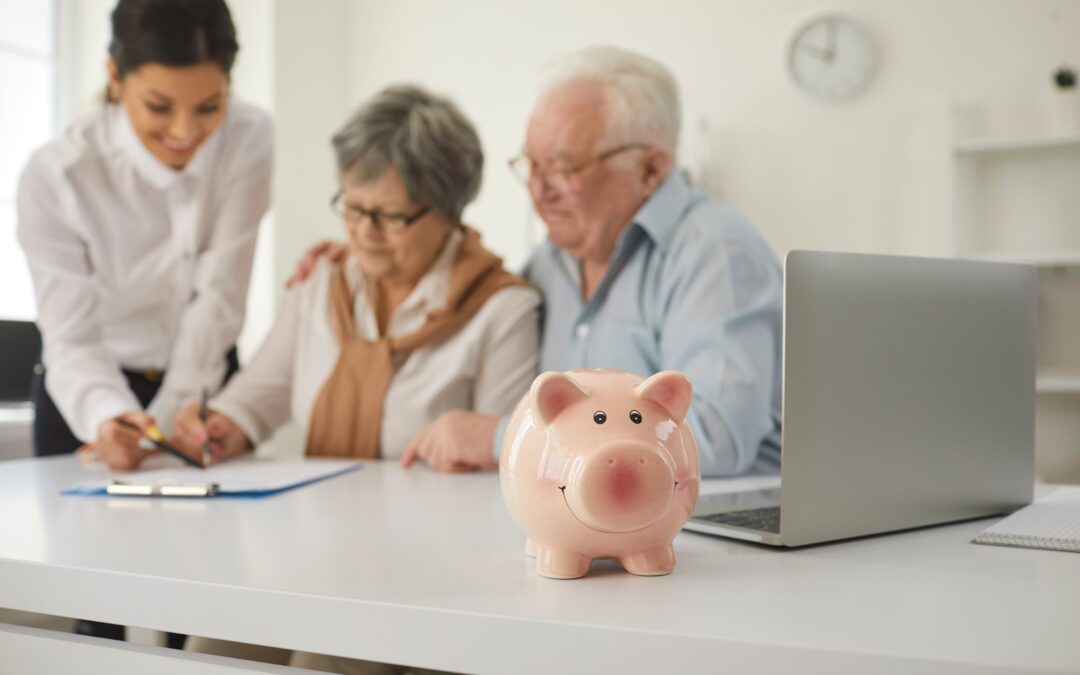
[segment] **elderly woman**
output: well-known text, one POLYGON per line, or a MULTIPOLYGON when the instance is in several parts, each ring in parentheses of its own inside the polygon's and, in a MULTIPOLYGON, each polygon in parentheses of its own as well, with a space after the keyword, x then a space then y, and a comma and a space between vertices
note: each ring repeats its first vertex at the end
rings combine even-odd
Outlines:
POLYGON ((211 403, 207 423, 200 422, 197 403, 187 406, 176 418, 176 435, 189 451, 209 441, 214 462, 251 450, 291 417, 306 435, 306 455, 358 458, 399 458, 417 431, 447 410, 466 409, 497 415, 507 413, 529 386, 537 367, 539 294, 502 268, 501 261, 481 245, 478 233, 461 223, 462 210, 479 192, 483 156, 475 129, 452 103, 414 86, 391 86, 361 107, 332 140, 342 183, 331 203, 348 233, 349 253, 341 262, 321 261, 307 280, 286 292, 273 329, 255 357, 211 403))

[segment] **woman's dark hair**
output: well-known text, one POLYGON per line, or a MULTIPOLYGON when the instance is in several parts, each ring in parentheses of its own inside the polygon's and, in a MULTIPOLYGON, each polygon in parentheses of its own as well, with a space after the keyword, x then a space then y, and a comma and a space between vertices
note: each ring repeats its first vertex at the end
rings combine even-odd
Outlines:
MULTIPOLYGON (((158 63, 168 66, 189 66, 211 61, 221 66, 225 73, 229 74, 239 48, 230 12, 224 0, 119 0, 111 15, 112 33, 109 54, 116 63, 119 78, 147 63, 158 63)), ((107 93, 106 101, 113 100, 107 93)))

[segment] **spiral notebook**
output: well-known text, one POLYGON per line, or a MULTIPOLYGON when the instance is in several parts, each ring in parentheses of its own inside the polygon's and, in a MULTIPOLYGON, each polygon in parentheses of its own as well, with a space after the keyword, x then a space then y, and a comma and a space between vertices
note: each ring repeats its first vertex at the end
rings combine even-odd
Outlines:
POLYGON ((1046 497, 1016 512, 983 531, 973 539, 973 543, 1006 546, 1035 548, 1061 551, 1080 552, 1080 487, 1061 487, 1046 497))

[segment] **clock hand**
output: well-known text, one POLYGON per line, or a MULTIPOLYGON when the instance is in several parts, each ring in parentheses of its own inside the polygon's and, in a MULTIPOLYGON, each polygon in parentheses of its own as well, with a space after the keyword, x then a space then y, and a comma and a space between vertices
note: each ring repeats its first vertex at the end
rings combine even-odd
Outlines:
POLYGON ((816 57, 827 62, 831 61, 832 55, 830 52, 815 45, 809 44, 803 44, 798 47, 799 50, 816 57))
POLYGON ((829 21, 826 23, 827 35, 827 45, 825 49, 825 59, 831 62, 835 56, 837 35, 836 34, 836 25, 834 21, 829 21))

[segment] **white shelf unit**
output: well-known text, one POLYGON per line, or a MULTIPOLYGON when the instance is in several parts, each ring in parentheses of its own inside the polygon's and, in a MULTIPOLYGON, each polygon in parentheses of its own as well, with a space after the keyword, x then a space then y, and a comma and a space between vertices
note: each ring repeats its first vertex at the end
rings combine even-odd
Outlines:
POLYGON ((1036 435, 1038 477, 1049 482, 1080 482, 1080 132, 998 138, 955 140, 952 150, 955 169, 956 210, 955 249, 959 257, 1034 264, 1039 268, 1039 306, 1036 435))
POLYGON ((1025 153, 1037 150, 1053 150, 1065 148, 1072 146, 1080 146, 1080 133, 1071 133, 1051 134, 1035 136, 1022 136, 998 138, 974 138, 959 140, 954 143, 954 153, 959 156, 968 156, 1010 153, 1025 153))

